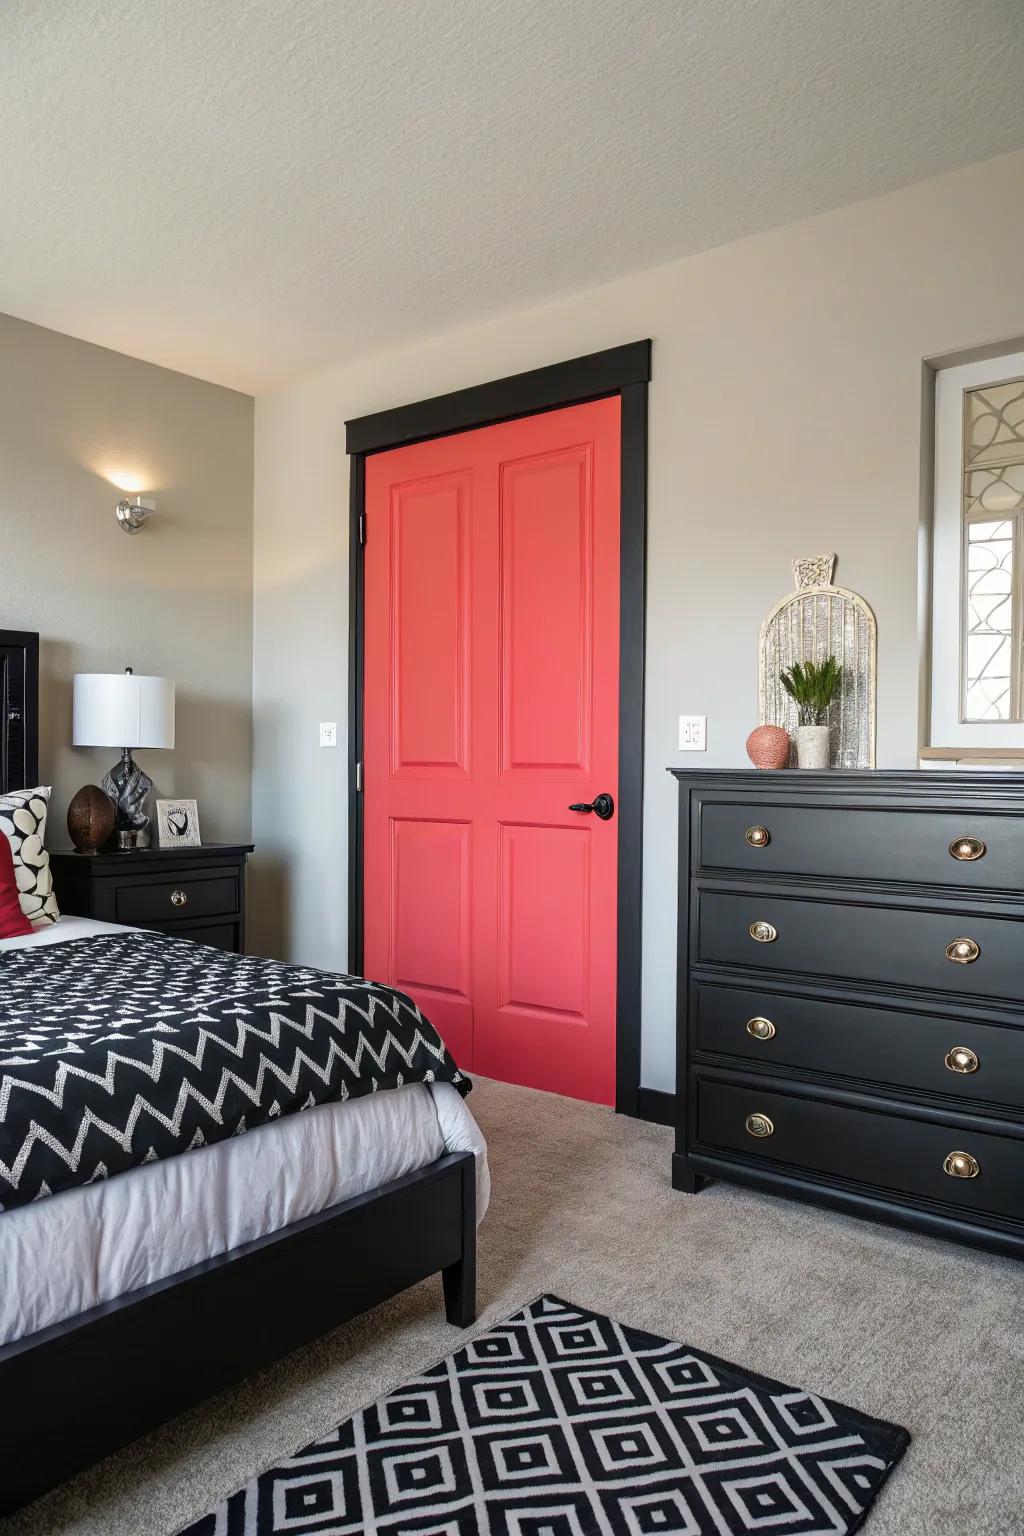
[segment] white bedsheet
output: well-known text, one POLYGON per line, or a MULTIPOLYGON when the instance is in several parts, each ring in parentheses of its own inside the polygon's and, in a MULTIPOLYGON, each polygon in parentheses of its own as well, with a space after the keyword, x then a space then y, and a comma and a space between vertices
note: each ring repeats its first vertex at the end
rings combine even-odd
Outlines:
MULTIPOLYGON (((487 1209, 490 1186, 485 1142, 465 1102, 451 1085, 439 1083, 383 1091, 344 1103, 319 1106, 205 1148, 201 1148, 0 1214, 0 1346, 235 1247, 435 1161, 444 1151, 473 1151, 476 1157, 478 1221, 487 1209)), ((89 919, 66 918, 24 939, 0 941, 0 950, 63 941, 115 928, 89 919)))
POLYGON ((62 915, 56 922, 37 929, 27 936, 0 940, 0 952, 8 950, 62 942, 97 934, 129 931, 128 926, 82 917, 62 915))

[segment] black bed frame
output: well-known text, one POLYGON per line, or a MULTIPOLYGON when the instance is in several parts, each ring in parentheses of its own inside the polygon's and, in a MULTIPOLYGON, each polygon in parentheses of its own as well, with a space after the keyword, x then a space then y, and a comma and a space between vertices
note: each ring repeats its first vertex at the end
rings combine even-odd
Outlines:
MULTIPOLYGON (((412 1285, 441 1272, 448 1322, 466 1328, 476 1318, 476 1195, 474 1154, 445 1154, 433 1164, 250 1243, 0 1348, 0 1516, 14 1511, 62 1481, 200 1402, 412 1285)), ((34 759, 38 726, 34 686, 26 689, 25 740, 34 759)), ((0 1282, 3 1286, 3 1217, 0 1213, 0 1282)))
POLYGON ((475 1157, 460 1152, 261 1239, 0 1348, 0 1514, 9 1513, 153 1428, 410 1286, 441 1271, 448 1321, 463 1328, 475 1321, 475 1157))

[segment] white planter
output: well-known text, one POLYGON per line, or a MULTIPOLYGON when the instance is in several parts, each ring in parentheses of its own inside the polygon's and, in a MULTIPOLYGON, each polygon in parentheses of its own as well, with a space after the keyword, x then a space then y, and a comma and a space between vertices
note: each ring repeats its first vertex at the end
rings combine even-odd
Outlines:
POLYGON ((802 725, 797 727, 795 733, 797 765, 801 769, 820 770, 829 768, 829 741, 830 731, 828 725, 802 725))

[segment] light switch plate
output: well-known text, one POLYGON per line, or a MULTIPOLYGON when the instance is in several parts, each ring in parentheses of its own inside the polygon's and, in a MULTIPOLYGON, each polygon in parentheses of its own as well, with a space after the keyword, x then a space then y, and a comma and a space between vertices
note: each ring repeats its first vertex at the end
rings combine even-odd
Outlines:
POLYGON ((319 743, 321 747, 326 747, 333 748, 337 746, 337 722, 321 722, 319 728, 319 743))
POLYGON ((679 720, 679 751, 705 751, 707 747, 707 715, 694 715, 690 716, 680 715, 679 720))

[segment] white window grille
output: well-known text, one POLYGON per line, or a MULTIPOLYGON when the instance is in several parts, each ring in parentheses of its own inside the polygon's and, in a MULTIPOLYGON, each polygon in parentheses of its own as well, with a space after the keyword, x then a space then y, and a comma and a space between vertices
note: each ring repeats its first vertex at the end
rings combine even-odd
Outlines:
POLYGON ((939 371, 936 386, 936 496, 933 555, 931 735, 933 747, 1024 747, 1024 353, 939 371))

